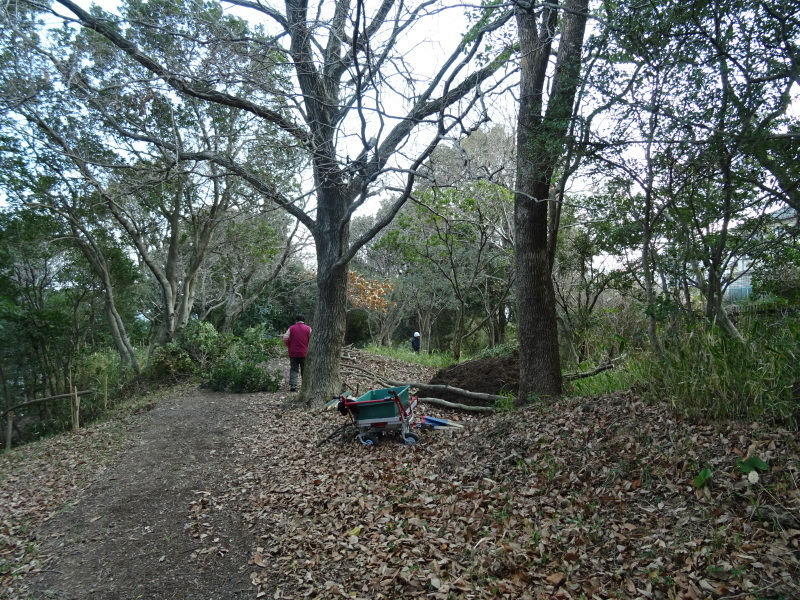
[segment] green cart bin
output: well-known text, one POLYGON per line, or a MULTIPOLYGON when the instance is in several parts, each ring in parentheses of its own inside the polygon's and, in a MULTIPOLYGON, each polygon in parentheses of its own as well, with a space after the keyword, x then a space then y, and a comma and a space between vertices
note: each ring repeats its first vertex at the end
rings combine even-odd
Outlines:
POLYGON ((385 389, 371 390, 354 401, 347 403, 356 421, 370 421, 382 419, 391 419, 399 416, 399 409, 395 399, 396 394, 405 410, 409 406, 409 386, 399 386, 385 389))
POLYGON ((409 386, 400 386, 390 388, 371 390, 355 400, 348 395, 340 396, 337 408, 344 415, 349 415, 357 431, 357 438, 363 446, 373 446, 377 444, 379 437, 383 436, 389 431, 397 431, 403 443, 407 445, 415 444, 419 439, 419 435, 412 431, 413 426, 414 412, 418 402, 417 396, 409 394, 409 386))

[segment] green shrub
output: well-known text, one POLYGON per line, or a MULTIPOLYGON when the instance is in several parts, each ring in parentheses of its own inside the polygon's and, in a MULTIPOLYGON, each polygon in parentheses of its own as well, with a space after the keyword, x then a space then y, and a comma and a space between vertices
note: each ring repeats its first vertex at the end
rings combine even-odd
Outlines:
POLYGON ((179 346, 191 359, 197 366, 197 370, 201 373, 207 372, 213 365, 217 361, 227 354, 232 342, 232 336, 218 332, 211 323, 195 320, 190 321, 179 333, 176 337, 176 341, 179 346))
POLYGON ((240 336, 233 341, 233 354, 242 360, 246 362, 258 363, 267 361, 271 359, 284 357, 286 351, 280 334, 272 334, 268 333, 265 326, 260 325, 245 330, 240 336))
MULTIPOLYGON (((134 379, 135 374, 130 365, 123 364, 117 351, 112 347, 108 347, 78 357, 75 362, 75 379, 84 383, 76 384, 82 389, 95 389, 101 396, 107 394, 111 397, 134 379)), ((140 365, 146 360, 143 350, 137 349, 137 355, 140 365)))
POLYGON ((232 363, 246 363, 255 365, 284 355, 285 351, 280 335, 267 333, 262 325, 245 330, 241 336, 237 337, 216 331, 210 323, 193 320, 180 333, 174 341, 154 350, 149 362, 146 374, 148 378, 156 381, 171 380, 180 381, 190 377, 211 378, 213 372, 219 368, 228 369, 232 363))
POLYGON ((236 393, 257 392, 274 392, 279 390, 281 381, 281 375, 277 373, 268 373, 254 363, 244 362, 233 358, 222 361, 213 367, 210 377, 205 386, 214 391, 228 391, 236 393))
POLYGON ((195 374, 197 370, 196 366, 191 357, 178 343, 173 341, 168 343, 162 347, 158 347, 154 349, 150 358, 149 363, 143 374, 150 379, 158 381, 178 381, 186 379, 195 374))
MULTIPOLYGON (((105 412, 115 404, 125 388, 135 380, 135 374, 130 365, 123 363, 116 349, 109 347, 104 349, 81 355, 77 357, 74 365, 73 384, 81 390, 95 390, 94 394, 86 395, 81 398, 81 424, 88 423, 102 417, 105 412)), ((143 361, 141 355, 138 360, 143 361)))

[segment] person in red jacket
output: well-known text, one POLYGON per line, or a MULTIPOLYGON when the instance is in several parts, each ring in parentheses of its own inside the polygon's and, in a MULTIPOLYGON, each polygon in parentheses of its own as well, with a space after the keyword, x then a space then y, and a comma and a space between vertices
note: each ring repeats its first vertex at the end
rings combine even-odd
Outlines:
POLYGON ((291 392, 297 392, 297 387, 298 371, 302 378, 311 333, 312 329, 304 323, 304 315, 297 315, 295 319, 295 324, 290 327, 283 336, 283 342, 287 346, 290 359, 290 368, 289 383, 291 392))

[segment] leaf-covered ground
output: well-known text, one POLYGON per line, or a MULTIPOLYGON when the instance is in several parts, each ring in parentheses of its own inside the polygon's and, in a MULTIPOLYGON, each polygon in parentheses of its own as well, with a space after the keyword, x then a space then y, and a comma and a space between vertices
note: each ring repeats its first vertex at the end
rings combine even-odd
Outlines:
POLYGON ((124 445, 128 423, 109 422, 85 429, 77 433, 49 439, 0 455, 0 597, 18 597, 19 585, 24 585, 26 575, 39 572, 43 567, 44 558, 36 552, 36 528, 73 501, 124 445))
MULTIPOLYGON (((253 421, 229 442, 224 477, 185 506, 185 521, 196 525, 174 533, 194 539, 193 561, 200 569, 231 556, 214 532, 215 523, 233 513, 253 535, 247 564, 231 566, 249 571, 250 597, 278 598, 744 598, 800 598, 800 445, 796 433, 753 423, 697 423, 680 418, 666 407, 645 405, 630 394, 558 401, 490 417, 428 411, 461 422, 464 429, 424 431, 417 446, 404 446, 390 433, 376 448, 364 448, 344 434, 317 445, 346 421, 337 411, 311 412, 292 407, 280 393, 254 395, 242 417, 253 421)), ((24 450, 1 464, 5 478, 0 504, 4 548, 0 557, 18 568, 36 570, 35 550, 23 550, 28 532, 19 523, 34 528, 65 499, 61 485, 82 485, 59 477, 66 463, 54 455, 66 451, 75 463, 95 461, 87 447, 51 440, 57 447, 31 467, 24 450), (39 492, 24 491, 32 472, 42 473, 30 485, 39 492), (14 479, 14 496, 7 494, 8 471, 14 479)), ((421 380, 426 374, 394 361, 362 356, 360 366, 391 379, 421 380)), ((364 391, 371 383, 354 381, 364 391)))

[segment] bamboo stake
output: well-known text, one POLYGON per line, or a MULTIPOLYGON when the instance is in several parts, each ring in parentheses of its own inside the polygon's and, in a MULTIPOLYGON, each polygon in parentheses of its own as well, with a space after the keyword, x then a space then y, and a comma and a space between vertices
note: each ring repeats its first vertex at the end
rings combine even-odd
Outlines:
POLYGON ((77 433, 79 429, 80 398, 77 392, 78 392, 77 387, 73 387, 73 392, 71 396, 72 414, 72 429, 73 433, 77 433))
POLYGON ((8 411, 7 414, 6 435, 5 444, 5 448, 7 451, 11 450, 11 438, 13 430, 12 427, 14 415, 14 411, 8 411))

